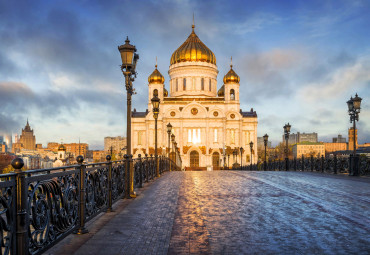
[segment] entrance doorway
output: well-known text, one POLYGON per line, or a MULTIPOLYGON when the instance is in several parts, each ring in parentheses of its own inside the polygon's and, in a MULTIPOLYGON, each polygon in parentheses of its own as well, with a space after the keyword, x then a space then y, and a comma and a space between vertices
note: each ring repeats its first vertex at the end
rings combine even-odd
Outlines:
POLYGON ((218 152, 214 152, 212 155, 212 164, 214 168, 218 168, 220 165, 220 154, 218 152))
POLYGON ((191 151, 190 154, 190 165, 191 169, 193 167, 199 167, 199 153, 196 151, 191 151))

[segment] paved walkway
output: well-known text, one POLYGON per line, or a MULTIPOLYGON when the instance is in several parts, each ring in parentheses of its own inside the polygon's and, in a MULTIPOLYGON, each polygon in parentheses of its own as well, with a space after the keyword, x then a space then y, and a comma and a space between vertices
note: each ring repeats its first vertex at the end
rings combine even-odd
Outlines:
POLYGON ((114 206, 115 212, 107 213, 88 226, 90 233, 83 236, 71 235, 44 254, 370 254, 370 179, 299 172, 259 172, 215 171, 213 172, 177 172, 167 173, 143 189, 137 198, 129 201, 124 199, 114 206))

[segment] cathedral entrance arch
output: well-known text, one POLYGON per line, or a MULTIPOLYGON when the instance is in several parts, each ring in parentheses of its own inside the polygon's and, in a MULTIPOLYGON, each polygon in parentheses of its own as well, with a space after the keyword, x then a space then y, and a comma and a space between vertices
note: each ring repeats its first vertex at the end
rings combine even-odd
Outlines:
POLYGON ((190 154, 190 165, 191 169, 193 167, 199 167, 199 154, 198 152, 194 150, 195 151, 191 151, 190 154))
POLYGON ((216 167, 217 169, 220 165, 220 154, 217 152, 213 152, 212 157, 212 164, 214 168, 216 167))

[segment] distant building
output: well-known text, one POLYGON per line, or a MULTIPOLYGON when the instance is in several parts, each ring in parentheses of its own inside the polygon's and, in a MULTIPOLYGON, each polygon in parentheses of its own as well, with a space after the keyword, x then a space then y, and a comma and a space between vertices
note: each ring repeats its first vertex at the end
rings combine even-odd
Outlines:
POLYGON ((3 153, 7 152, 7 148, 5 144, 1 144, 0 142, 0 152, 3 153))
POLYGON ((95 162, 99 162, 106 161, 106 158, 105 160, 107 153, 103 150, 96 150, 98 151, 93 151, 93 161, 95 162))
POLYGON ((348 144, 344 142, 335 142, 331 143, 324 143, 325 147, 325 151, 326 155, 336 151, 340 151, 347 150, 348 144))
POLYGON ((22 133, 20 136, 19 143, 20 143, 22 148, 25 149, 31 150, 35 150, 36 140, 34 133, 33 135, 33 131, 31 128, 27 118, 27 123, 24 129, 22 129, 22 133))
MULTIPOLYGON (((312 133, 303 133, 297 132, 297 134, 292 133, 292 134, 289 135, 288 144, 291 145, 298 143, 304 142, 308 142, 317 143, 318 141, 318 134, 314 132, 312 133)), ((285 145, 285 137, 283 134, 282 139, 283 137, 283 142, 285 145)))
POLYGON ((336 137, 332 138, 332 142, 335 143, 346 143, 346 138, 339 134, 338 137, 336 137))
POLYGON ((116 136, 118 137, 105 137, 104 140, 104 151, 108 154, 110 154, 112 149, 112 153, 115 154, 121 153, 125 154, 126 152, 126 147, 127 141, 126 137, 116 136))
POLYGON ((357 128, 354 133, 353 128, 354 127, 352 127, 348 129, 348 150, 352 150, 354 149, 353 144, 355 139, 356 147, 358 147, 357 132, 357 128))
MULTIPOLYGON (((264 138, 262 137, 257 137, 257 146, 258 150, 260 148, 264 148, 264 138)), ((268 141, 267 146, 267 148, 271 148, 271 141, 268 141)))
POLYGON ((293 146, 293 157, 300 158, 302 155, 306 157, 310 157, 311 155, 315 157, 324 155, 325 157, 325 147, 324 143, 305 142, 301 142, 294 145, 293 146))
MULTIPOLYGON (((66 150, 66 152, 70 154, 74 157, 81 155, 85 158, 86 158, 86 154, 88 149, 88 144, 86 143, 68 143, 62 145, 65 146, 66 150)), ((61 144, 53 142, 49 142, 47 146, 48 149, 52 151, 57 152, 59 147, 61 144)))

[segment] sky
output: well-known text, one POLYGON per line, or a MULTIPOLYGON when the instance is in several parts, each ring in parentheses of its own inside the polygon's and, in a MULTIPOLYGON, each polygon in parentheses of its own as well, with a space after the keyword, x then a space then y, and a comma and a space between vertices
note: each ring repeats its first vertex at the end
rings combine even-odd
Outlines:
POLYGON ((158 69, 164 75, 166 88, 168 88, 168 70, 172 53, 183 43, 191 32, 193 12, 195 16, 195 31, 199 37, 216 55, 219 72, 218 79, 218 89, 222 86, 222 78, 229 71, 230 57, 233 56, 233 68, 240 77, 240 104, 244 112, 254 108, 258 115, 258 137, 267 133, 274 146, 282 140, 283 126, 289 122, 293 132, 317 132, 320 141, 329 141, 340 133, 347 138, 350 125, 346 101, 357 93, 363 98, 358 129, 358 143, 370 142, 370 1, 353 0, 319 1, 227 1, 221 0, 205 1, 139 1, 49 0, 17 1, 0 0, 0 133, 20 133, 28 120, 35 133, 37 143, 60 142, 88 142, 91 149, 102 149, 105 136, 126 136, 126 93, 123 76, 119 66, 121 62, 117 46, 123 44, 127 36, 136 47, 140 56, 137 67, 138 75, 134 83, 137 94, 133 98, 133 108, 145 112, 147 105, 147 79, 154 69, 155 60, 158 56, 158 69))

